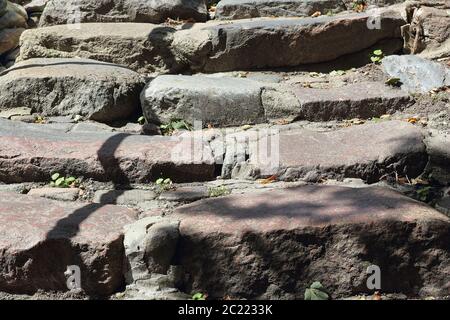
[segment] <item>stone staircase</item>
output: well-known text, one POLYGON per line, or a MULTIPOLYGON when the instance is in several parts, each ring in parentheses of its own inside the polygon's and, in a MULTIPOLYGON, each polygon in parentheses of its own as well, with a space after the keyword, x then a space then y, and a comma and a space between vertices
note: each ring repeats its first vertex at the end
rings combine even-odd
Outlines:
POLYGON ((375 292, 366 285, 368 265, 381 268, 382 294, 401 293, 406 298, 427 297, 446 298, 450 297, 450 73, 447 28, 432 29, 435 19, 450 21, 448 1, 399 1, 277 0, 221 1, 216 5, 200 0, 117 1, 69 0, 9 1, 0 0, 0 63, 0 131, 0 297, 40 298, 185 299, 200 291, 215 299, 302 299, 306 287, 319 280, 335 299, 375 292), (79 266, 82 288, 67 287, 67 267, 79 266))

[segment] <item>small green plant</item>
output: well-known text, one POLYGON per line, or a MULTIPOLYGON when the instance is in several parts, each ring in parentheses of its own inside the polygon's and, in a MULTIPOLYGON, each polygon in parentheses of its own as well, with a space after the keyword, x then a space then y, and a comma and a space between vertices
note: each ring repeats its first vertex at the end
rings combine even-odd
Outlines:
POLYGON ((140 125, 144 125, 146 121, 145 117, 144 116, 140 116, 142 117, 139 117, 137 121, 140 125))
POLYGON ((400 78, 398 78, 392 77, 394 78, 390 78, 384 82, 386 83, 384 84, 394 87, 400 87, 402 83, 401 84, 400 78))
POLYGON ((187 122, 184 120, 173 120, 169 122, 169 123, 161 125, 160 128, 163 134, 168 135, 172 134, 174 131, 181 130, 188 130, 188 131, 192 130, 192 126, 187 122))
POLYGON ((324 288, 320 282, 314 282, 310 287, 305 290, 304 300, 328 300, 330 296, 326 293, 324 288))
POLYGON ((209 197, 218 197, 230 194, 232 192, 227 187, 223 186, 218 186, 220 187, 213 187, 209 188, 208 193, 209 193, 209 197))
POLYGON ((66 177, 62 176, 58 173, 54 173, 51 177, 51 179, 50 186, 54 187, 63 188, 75 187, 79 185, 78 179, 72 176, 66 177))
POLYGON ((422 187, 416 190, 416 195, 419 201, 426 202, 428 199, 430 195, 431 187, 429 186, 424 186, 426 187, 422 187))
POLYGON ((196 293, 192 296, 192 300, 206 300, 207 296, 201 293, 196 293))
POLYGON ((156 185, 160 187, 163 190, 168 190, 172 188, 173 184, 172 180, 169 178, 160 178, 155 181, 156 185))
POLYGON ((370 59, 373 63, 378 64, 379 64, 384 57, 384 54, 382 50, 378 49, 372 52, 370 59))

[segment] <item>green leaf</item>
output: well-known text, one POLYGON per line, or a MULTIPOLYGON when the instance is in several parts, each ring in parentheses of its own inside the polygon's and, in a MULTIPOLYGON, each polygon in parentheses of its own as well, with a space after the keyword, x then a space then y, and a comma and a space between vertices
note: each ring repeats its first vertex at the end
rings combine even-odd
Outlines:
POLYGON ((58 178, 55 182, 56 187, 57 186, 61 186, 65 180, 65 178, 63 177, 58 178))
POLYGON ((377 63, 381 61, 381 58, 379 57, 372 57, 370 58, 372 62, 377 63))
POLYGON ((140 117, 139 117, 137 121, 138 121, 138 123, 142 125, 145 124, 145 118, 146 117, 142 116, 140 117))
POLYGON ((319 282, 314 282, 310 287, 311 289, 315 289, 322 290, 323 288, 322 284, 319 282))
POLYGON ((373 54, 377 56, 382 56, 383 55, 383 51, 381 50, 375 50, 374 49, 373 54))
POLYGON ((55 181, 60 177, 60 174, 58 173, 54 173, 51 177, 52 180, 55 181))
POLYGON ((162 178, 158 178, 160 179, 156 180, 156 184, 159 185, 163 183, 164 181, 164 179, 162 178))
POLYGON ((163 183, 166 184, 172 184, 172 182, 170 178, 168 178, 164 180, 163 183))
POLYGON ((72 177, 70 177, 65 180, 66 184, 70 184, 76 181, 76 178, 71 176, 72 177))
POLYGON ((205 298, 203 294, 201 293, 197 293, 193 295, 192 299, 195 300, 205 300, 205 298))

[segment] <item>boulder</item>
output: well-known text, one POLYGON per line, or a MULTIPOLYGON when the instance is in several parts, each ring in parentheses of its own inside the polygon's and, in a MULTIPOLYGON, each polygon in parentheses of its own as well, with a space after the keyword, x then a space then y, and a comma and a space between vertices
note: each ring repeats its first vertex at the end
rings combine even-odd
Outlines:
POLYGON ((306 288, 316 281, 320 281, 334 298, 363 293, 374 293, 367 286, 366 282, 371 273, 366 272, 369 266, 377 265, 381 272, 381 289, 384 293, 401 292, 408 295, 435 296, 444 296, 449 294, 448 280, 450 276, 450 219, 433 209, 387 188, 374 187, 362 188, 352 188, 332 186, 306 185, 300 187, 202 200, 176 209, 171 218, 180 220, 180 234, 176 262, 184 267, 186 274, 182 286, 188 292, 201 292, 220 299, 226 296, 248 299, 302 299, 306 288))
POLYGON ((192 71, 199 71, 208 73, 225 71, 300 66, 298 65, 331 61, 345 55, 357 52, 370 47, 383 40, 395 39, 400 38, 400 27, 405 23, 399 12, 383 10, 363 13, 341 14, 333 16, 323 16, 315 18, 262 18, 237 20, 228 23, 213 21, 203 24, 195 24, 185 30, 181 30, 175 33, 172 47, 179 60, 190 67, 192 71), (380 21, 380 28, 371 27, 373 21, 380 21))
POLYGON ((396 112, 402 110, 412 103, 410 96, 401 90, 392 88, 381 82, 361 82, 359 83, 346 85, 342 87, 319 89, 306 88, 297 86, 290 87, 282 86, 271 88, 265 88, 262 95, 262 102, 267 120, 284 119, 303 119, 311 121, 323 121, 349 119, 355 118, 366 119, 396 112))
POLYGON ((32 58, 72 58, 77 57, 91 59, 123 65, 141 73, 158 73, 177 72, 180 68, 170 50, 170 46, 175 29, 164 26, 140 23, 82 23, 76 29, 65 26, 57 26, 33 29, 25 31, 21 38, 21 51, 19 60, 24 60, 32 58))
POLYGON ((430 172, 429 176, 435 181, 443 185, 450 185, 450 133, 446 133, 444 132, 440 133, 433 130, 431 134, 425 138, 425 142, 427 146, 427 151, 429 155, 429 167, 430 172))
POLYGON ((73 23, 100 22, 130 22, 163 23, 167 18, 176 19, 183 19, 197 21, 206 21, 207 17, 207 8, 204 0, 118 0, 106 0, 102 1, 92 0, 51 0, 47 4, 43 12, 40 22, 40 26, 46 26, 73 23))
POLYGON ((90 204, 59 202, 42 198, 5 192, 1 192, 0 200, 0 291, 22 294, 33 294, 39 290, 48 291, 68 291, 65 273, 69 266, 79 266, 81 273, 81 289, 90 296, 104 296, 112 294, 124 285, 124 260, 125 254, 122 228, 135 220, 136 215, 134 211, 121 207, 90 204))
POLYGON ((439 88, 450 85, 450 68, 449 68, 442 64, 427 60, 423 58, 413 55, 407 55, 399 56, 394 55, 383 58, 382 65, 385 72, 392 78, 399 78, 401 82, 401 88, 406 91, 412 93, 426 93, 433 89, 439 88))
POLYGON ((7 71, 0 79, 0 110, 7 110, 18 106, 31 108, 33 112, 37 112, 46 116, 79 115, 84 116, 89 119, 101 122, 110 122, 127 118, 139 110, 139 95, 144 85, 144 79, 133 71, 121 66, 85 59, 31 59, 19 63, 7 71))
POLYGON ((246 178, 255 178, 274 175, 280 180, 291 180, 302 179, 318 181, 324 178, 361 178, 370 183, 378 182, 381 177, 392 175, 407 176, 411 178, 416 177, 423 172, 428 159, 425 146, 423 132, 418 128, 406 122, 396 121, 386 121, 378 123, 370 123, 331 131, 321 132, 303 129, 279 132, 275 129, 264 131, 249 131, 229 136, 225 142, 224 160, 222 172, 223 177, 246 178))
POLYGON ((0 30, 0 55, 4 54, 11 50, 15 49, 19 44, 19 41, 21 34, 26 30, 22 28, 14 28, 12 29, 6 29, 0 30))
POLYGON ((432 7, 422 6, 414 11, 410 24, 405 29, 406 49, 412 53, 418 54, 425 58, 431 59, 450 58, 450 16, 448 9, 450 9, 450 4, 447 9, 442 9, 437 7, 432 7))
POLYGON ((264 17, 309 16, 318 11, 326 15, 329 12, 334 13, 346 10, 346 7, 342 1, 334 0, 313 0, 309 1, 295 0, 222 0, 217 4, 215 19, 227 20, 234 19, 240 19, 260 17, 264 17))
POLYGON ((211 149, 202 141, 197 138, 148 136, 119 133, 85 132, 68 132, 66 125, 60 128, 44 124, 28 124, 0 119, 0 181, 9 183, 27 181, 50 181, 50 177, 55 171, 63 175, 91 178, 98 181, 110 181, 125 184, 136 182, 147 183, 156 181, 160 177, 169 178, 176 182, 189 182, 211 180, 215 177, 215 167, 211 149))
POLYGON ((196 121, 202 121, 203 126, 210 124, 220 126, 225 126, 264 122, 264 111, 262 107, 260 95, 262 87, 260 83, 251 80, 228 77, 191 76, 173 75, 164 75, 156 78, 148 84, 142 93, 141 98, 142 109, 147 121, 151 123, 167 123, 174 119, 183 119, 192 124, 196 121))

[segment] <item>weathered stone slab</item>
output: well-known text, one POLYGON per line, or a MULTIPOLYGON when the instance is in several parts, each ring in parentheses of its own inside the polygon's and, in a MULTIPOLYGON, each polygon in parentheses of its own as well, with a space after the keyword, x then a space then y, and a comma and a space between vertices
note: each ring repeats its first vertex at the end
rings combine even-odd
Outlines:
POLYGON ((64 203, 36 197, 1 192, 0 200, 0 290, 12 293, 23 293, 32 294, 38 290, 51 291, 67 291, 65 272, 68 266, 78 265, 81 270, 81 287, 87 294, 104 296, 112 293, 119 289, 124 283, 124 256, 123 233, 122 228, 135 220, 136 212, 122 207, 87 204, 64 203))
POLYGON ((76 188, 55 188, 45 187, 43 188, 33 189, 28 192, 27 195, 39 197, 42 197, 54 200, 65 201, 74 201, 78 198, 80 191, 80 189, 76 188))
POLYGON ((139 95, 144 85, 145 80, 137 73, 124 67, 92 60, 82 59, 31 59, 17 64, 8 70, 0 79, 0 111, 18 107, 30 108, 33 112, 41 113, 46 116, 80 115, 90 119, 102 122, 111 122, 115 120, 125 119, 135 113, 139 107, 139 95))
POLYGON ((161 177, 170 178, 175 182, 188 182, 209 180, 214 178, 214 161, 211 150, 200 140, 171 137, 132 135, 121 133, 103 133, 87 132, 67 133, 63 130, 49 128, 45 125, 26 124, 0 119, 0 180, 6 182, 39 181, 48 181, 51 174, 55 172, 66 175, 90 177, 98 181, 114 181, 123 183, 136 182, 152 182, 161 177))
POLYGON ((177 57, 194 71, 213 72, 297 66, 303 64, 316 63, 334 60, 344 55, 354 53, 370 47, 382 40, 395 39, 400 38, 400 27, 405 23, 399 12, 383 10, 356 14, 346 14, 331 16, 323 16, 316 18, 260 18, 249 20, 239 20, 228 22, 213 21, 203 24, 194 24, 191 28, 176 32, 172 46, 177 57), (373 28, 370 23, 376 19, 381 22, 381 28, 373 28))
POLYGON ((450 86, 450 68, 446 67, 442 64, 427 60, 414 55, 409 55, 399 56, 394 55, 383 58, 382 65, 386 73, 391 77, 399 78, 402 83, 401 89, 413 93, 425 93, 431 90, 445 86, 450 86))
POLYGON ((178 187, 174 190, 164 191, 159 197, 160 200, 173 201, 181 201, 179 202, 187 201, 185 202, 191 201, 195 201, 209 196, 208 188, 204 186, 187 186, 183 187, 178 187))
POLYGON ((387 121, 382 123, 360 125, 334 131, 320 132, 303 129, 290 132, 270 132, 270 135, 252 136, 249 132, 237 134, 235 141, 245 141, 244 137, 250 134, 248 147, 242 146, 238 148, 231 138, 226 147, 225 161, 222 175, 240 178, 276 175, 279 180, 311 179, 317 181, 324 177, 340 177, 361 178, 369 182, 377 182, 383 175, 396 173, 401 176, 415 177, 422 173, 427 161, 426 147, 423 142, 424 136, 420 129, 406 122, 398 121, 387 121))
POLYGON ((208 124, 224 126, 264 122, 265 118, 260 96, 262 88, 261 84, 251 80, 227 77, 190 76, 172 75, 165 75, 156 78, 147 85, 141 96, 141 103, 146 120, 151 123, 167 123, 174 119, 183 119, 192 124, 196 121, 202 121, 204 127, 208 124))
POLYGON ((392 88, 381 82, 362 82, 354 84, 350 84, 342 87, 322 89, 315 89, 299 87, 291 87, 293 88, 281 87, 264 90, 262 96, 262 101, 267 119, 305 119, 311 121, 320 121, 337 120, 357 118, 366 119, 373 117, 378 117, 385 114, 390 114, 403 109, 411 103, 411 97, 406 93, 401 90, 392 88))
POLYGON ((383 292, 400 292, 410 295, 430 295, 443 296, 449 294, 450 260, 450 220, 435 210, 389 189, 376 187, 360 188, 309 185, 302 187, 204 200, 178 208, 172 217, 181 219, 177 263, 183 266, 187 274, 184 281, 186 291, 207 293, 210 297, 221 298, 226 295, 249 299, 302 299, 306 288, 316 281, 320 281, 333 297, 338 297, 370 291, 366 286, 368 265, 378 265, 381 271, 381 285, 383 292))
POLYGON ((227 20, 234 19, 240 19, 262 17, 310 16, 318 11, 324 14, 330 12, 334 13, 346 10, 347 9, 345 5, 342 1, 332 0, 312 0, 308 1, 298 0, 222 0, 217 4, 215 19, 227 20))
POLYGON ((83 23, 74 28, 69 28, 65 26, 57 26, 33 29, 25 31, 21 38, 21 49, 19 60, 42 57, 47 58, 71 58, 78 57, 120 64, 142 73, 165 72, 176 72, 179 67, 169 49, 175 29, 163 26, 141 23, 83 23))
POLYGON ((43 12, 40 22, 40 26, 44 26, 60 24, 67 24, 91 22, 139 22, 160 23, 164 22, 167 18, 178 19, 187 19, 197 21, 205 21, 207 18, 207 10, 205 1, 201 0, 141 0, 137 1, 133 0, 107 0, 103 1, 91 0, 53 0, 48 3, 43 12))
POLYGON ((156 198, 156 194, 150 190, 141 190, 136 189, 132 190, 99 190, 95 192, 93 202, 96 203, 108 204, 127 205, 135 205, 141 202, 154 200, 156 198))

